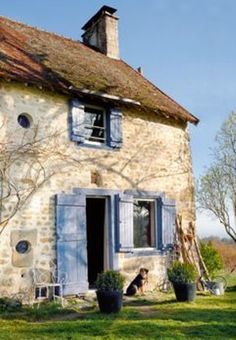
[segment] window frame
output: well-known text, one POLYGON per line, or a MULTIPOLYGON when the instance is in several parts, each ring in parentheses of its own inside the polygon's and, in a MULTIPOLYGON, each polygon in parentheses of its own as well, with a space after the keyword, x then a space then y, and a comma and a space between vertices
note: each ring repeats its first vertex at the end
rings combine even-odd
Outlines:
POLYGON ((133 196, 133 200, 150 200, 154 202, 154 226, 155 234, 154 247, 137 248, 133 248, 133 253, 137 255, 139 255, 160 254, 162 252, 161 241, 162 235, 161 224, 162 217, 161 219, 162 212, 160 206, 160 202, 162 202, 164 198, 164 194, 161 192, 148 191, 138 190, 125 190, 125 194, 129 194, 133 196))
POLYGON ((78 146, 85 147, 103 149, 110 151, 118 151, 122 148, 123 142, 123 130, 122 126, 123 116, 120 108, 111 103, 110 104, 98 103, 99 102, 92 103, 75 98, 71 98, 69 104, 70 139, 75 142, 76 142, 78 146), (104 116, 104 125, 105 137, 104 142, 94 141, 90 141, 86 138, 85 117, 85 108, 93 108, 102 111, 104 116))
POLYGON ((26 130, 31 128, 33 123, 33 119, 31 115, 25 112, 23 112, 19 114, 17 118, 17 122, 21 128, 25 129, 26 130))
POLYGON ((135 190, 129 189, 124 191, 124 195, 128 196, 133 197, 133 200, 151 200, 155 201, 155 233, 156 231, 155 239, 155 247, 137 248, 131 247, 127 250, 123 249, 122 245, 118 245, 118 251, 126 253, 127 256, 145 256, 149 255, 162 254, 169 250, 173 248, 174 240, 174 233, 171 233, 171 243, 168 239, 168 234, 166 238, 167 229, 172 228, 169 224, 166 213, 166 208, 170 208, 172 213, 174 214, 173 222, 176 217, 176 200, 167 198, 164 192, 159 192, 151 191, 135 190))

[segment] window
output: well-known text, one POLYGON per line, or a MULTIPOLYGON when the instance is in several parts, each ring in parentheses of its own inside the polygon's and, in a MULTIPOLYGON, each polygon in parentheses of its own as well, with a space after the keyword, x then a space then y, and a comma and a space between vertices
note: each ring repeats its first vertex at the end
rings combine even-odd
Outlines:
POLYGON ((20 254, 24 254, 28 252, 29 252, 30 248, 30 244, 29 242, 25 240, 22 240, 18 242, 15 248, 18 253, 20 254))
POLYGON ((164 197, 163 193, 160 197, 160 193, 142 191, 141 198, 137 191, 130 191, 128 190, 124 193, 120 193, 116 195, 117 217, 117 250, 123 252, 133 252, 134 249, 148 251, 156 249, 161 251, 170 249, 173 245, 175 237, 175 230, 176 226, 175 222, 176 212, 175 201, 164 197))
POLYGON ((30 128, 31 124, 32 124, 32 120, 31 116, 25 113, 23 113, 19 115, 17 119, 19 125, 24 128, 26 129, 30 128))
POLYGON ((88 145, 91 146, 108 147, 114 149, 120 149, 122 145, 122 115, 121 111, 117 108, 103 107, 98 107, 93 105, 89 103, 82 103, 76 99, 71 100, 71 139, 79 144, 86 146, 88 145))
POLYGON ((134 200, 133 209, 134 207, 133 214, 133 228, 134 244, 134 248, 140 248, 155 247, 155 206, 154 201, 148 200, 134 200))
POLYGON ((106 135, 105 116, 105 112, 104 110, 90 107, 85 107, 84 111, 85 113, 84 121, 85 135, 85 139, 87 142, 96 143, 105 143, 106 139, 106 135))

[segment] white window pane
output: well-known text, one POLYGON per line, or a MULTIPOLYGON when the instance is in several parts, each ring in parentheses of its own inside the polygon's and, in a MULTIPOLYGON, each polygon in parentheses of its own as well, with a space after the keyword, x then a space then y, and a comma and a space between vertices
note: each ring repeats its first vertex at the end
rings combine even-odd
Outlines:
POLYGON ((97 142, 104 143, 105 141, 105 131, 106 133, 105 126, 105 112, 101 110, 92 108, 85 108, 85 118, 84 122, 85 130, 85 138, 90 141, 93 142, 97 142))
POLYGON ((154 202, 152 201, 136 200, 134 202, 134 247, 139 248, 153 247, 154 245, 154 239, 155 235, 154 230, 154 202))

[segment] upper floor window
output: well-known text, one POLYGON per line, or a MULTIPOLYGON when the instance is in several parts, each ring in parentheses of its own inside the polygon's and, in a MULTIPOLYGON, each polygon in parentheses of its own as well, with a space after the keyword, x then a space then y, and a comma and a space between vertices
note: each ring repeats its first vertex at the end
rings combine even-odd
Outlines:
POLYGON ((105 121, 106 116, 105 111, 101 109, 89 107, 85 107, 84 109, 85 115, 84 121, 85 135, 85 139, 87 142, 96 143, 100 143, 104 144, 106 141, 106 137, 107 133, 106 128, 106 119, 105 121))
POLYGON ((84 103, 81 102, 74 98, 71 102, 71 139, 77 142, 82 145, 106 147, 117 149, 121 148, 122 144, 122 114, 120 110, 116 108, 104 107, 99 107, 84 103))

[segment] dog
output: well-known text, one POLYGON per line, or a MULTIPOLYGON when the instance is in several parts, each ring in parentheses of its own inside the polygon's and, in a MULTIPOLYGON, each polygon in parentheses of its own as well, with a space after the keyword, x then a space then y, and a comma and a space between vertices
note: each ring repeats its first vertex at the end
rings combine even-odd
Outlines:
POLYGON ((140 268, 139 274, 137 275, 127 288, 125 296, 132 296, 138 293, 139 291, 143 296, 144 292, 144 287, 148 282, 148 272, 149 270, 145 268, 140 268))

